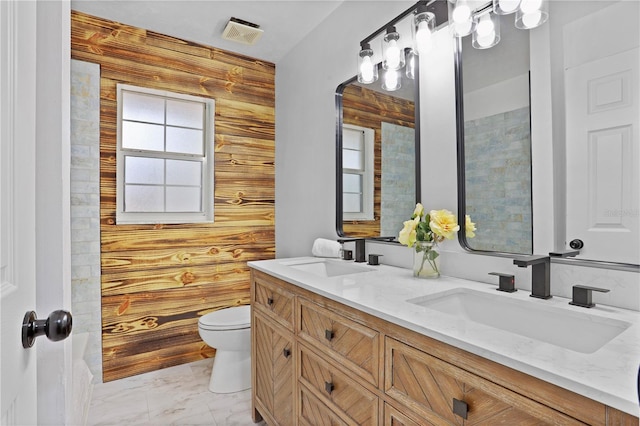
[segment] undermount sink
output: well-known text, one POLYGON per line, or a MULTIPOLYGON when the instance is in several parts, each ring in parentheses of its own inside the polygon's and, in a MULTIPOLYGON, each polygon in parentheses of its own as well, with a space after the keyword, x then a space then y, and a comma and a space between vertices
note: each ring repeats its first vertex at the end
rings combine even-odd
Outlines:
POLYGON ((629 327, 630 323, 613 319, 603 318, 587 313, 576 312, 569 309, 565 310, 559 307, 541 305, 539 301, 532 301, 508 298, 463 288, 459 288, 409 300, 408 302, 463 319, 548 343, 582 353, 593 353, 617 336, 629 327))
POLYGON ((370 272, 372 269, 352 263, 340 260, 321 259, 317 260, 312 260, 302 263, 289 263, 286 265, 294 269, 310 273, 322 277, 332 277, 364 272, 370 272))

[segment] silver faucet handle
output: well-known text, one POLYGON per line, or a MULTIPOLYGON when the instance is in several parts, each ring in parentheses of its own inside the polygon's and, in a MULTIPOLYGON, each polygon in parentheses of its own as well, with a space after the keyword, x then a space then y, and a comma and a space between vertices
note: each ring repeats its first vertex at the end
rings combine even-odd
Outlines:
POLYGON ((582 307, 589 308, 596 306, 592 301, 592 292, 595 291, 605 293, 611 290, 607 289, 581 285, 574 285, 572 289, 572 300, 569 304, 582 307))

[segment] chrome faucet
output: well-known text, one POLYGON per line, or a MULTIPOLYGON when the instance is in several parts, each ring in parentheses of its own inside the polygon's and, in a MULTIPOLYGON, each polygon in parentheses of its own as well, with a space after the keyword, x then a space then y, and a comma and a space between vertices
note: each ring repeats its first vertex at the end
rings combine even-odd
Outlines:
POLYGON ((513 260, 514 265, 521 267, 526 267, 531 266, 532 270, 532 276, 531 283, 532 291, 530 296, 538 298, 547 299, 551 298, 550 287, 550 256, 523 256, 513 260))

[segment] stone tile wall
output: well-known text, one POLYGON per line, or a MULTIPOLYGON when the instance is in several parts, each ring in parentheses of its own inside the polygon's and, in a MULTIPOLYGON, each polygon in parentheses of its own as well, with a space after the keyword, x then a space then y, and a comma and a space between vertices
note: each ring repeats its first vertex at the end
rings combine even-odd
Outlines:
POLYGON ((99 201, 100 194, 99 183, 100 175, 99 152, 100 76, 100 65, 76 60, 71 60, 71 190, 72 310, 74 321, 74 335, 87 333, 88 341, 84 357, 94 377, 94 382, 102 382, 102 375, 100 267, 100 244, 99 201))
POLYGON ((382 165, 381 200, 381 227, 380 236, 397 236, 403 226, 403 222, 409 219, 415 207, 415 129, 383 122, 381 126, 382 138, 382 148, 381 161, 382 165))
POLYGON ((473 249, 517 253, 532 253, 531 159, 530 115, 528 106, 514 110, 465 122, 465 160, 467 212, 477 224, 476 238, 468 240, 473 249))

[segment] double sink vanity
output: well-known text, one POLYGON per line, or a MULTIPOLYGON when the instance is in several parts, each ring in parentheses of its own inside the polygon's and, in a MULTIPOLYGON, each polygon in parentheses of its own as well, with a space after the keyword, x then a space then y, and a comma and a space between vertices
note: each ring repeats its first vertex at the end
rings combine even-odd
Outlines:
POLYGON ((640 357, 640 313, 603 305, 590 309, 570 305, 567 299, 556 297, 546 300, 531 298, 528 291, 509 293, 495 291, 497 286, 444 276, 436 280, 414 279, 411 270, 384 265, 373 266, 340 260, 307 257, 249 262, 252 272, 251 294, 252 312, 252 397, 254 421, 263 418, 269 425, 376 424, 392 425, 453 424, 551 424, 638 425, 638 372, 640 357))

